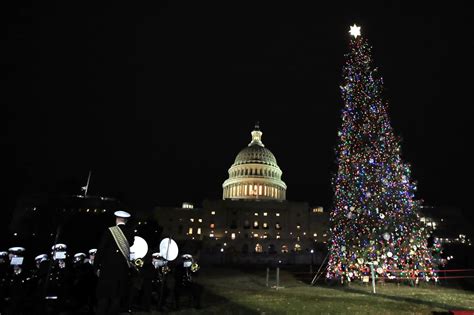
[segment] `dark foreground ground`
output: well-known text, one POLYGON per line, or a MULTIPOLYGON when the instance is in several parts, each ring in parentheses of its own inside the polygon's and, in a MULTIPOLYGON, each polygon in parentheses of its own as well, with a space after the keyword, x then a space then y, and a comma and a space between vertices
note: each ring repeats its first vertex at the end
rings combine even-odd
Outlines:
MULTIPOLYGON (((331 284, 320 281, 314 286, 309 285, 314 275, 304 270, 296 270, 283 267, 280 272, 280 288, 275 288, 276 270, 271 268, 268 288, 266 284, 266 268, 237 268, 210 267, 199 270, 199 277, 195 278, 205 289, 202 295, 202 308, 194 309, 188 303, 188 299, 183 297, 180 310, 169 309, 166 313, 173 314, 447 314, 453 310, 470 310, 474 313, 474 293, 471 282, 445 282, 438 286, 423 283, 416 287, 388 283, 384 285, 378 284, 376 288, 377 293, 373 295, 371 287, 363 284, 352 284, 348 286, 342 286, 338 284, 331 284)), ((142 312, 136 312, 133 314, 151 314, 142 312)))

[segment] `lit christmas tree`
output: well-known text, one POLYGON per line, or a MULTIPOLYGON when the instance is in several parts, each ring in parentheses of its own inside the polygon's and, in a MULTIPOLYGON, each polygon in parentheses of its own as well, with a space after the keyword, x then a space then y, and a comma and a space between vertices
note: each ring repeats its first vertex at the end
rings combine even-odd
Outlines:
POLYGON ((415 185, 410 180, 410 166, 401 160, 399 139, 395 136, 388 117, 387 106, 382 97, 383 82, 372 62, 371 49, 367 42, 360 34, 360 28, 355 25, 351 27, 350 51, 343 69, 344 82, 341 88, 344 105, 342 112, 342 126, 338 134, 337 158, 338 170, 333 182, 335 195, 331 219, 330 242, 329 246, 330 252, 327 277, 333 279, 339 279, 344 282, 370 275, 370 264, 373 264, 377 277, 411 279, 418 282, 418 278, 428 279, 436 279, 431 252, 427 245, 428 231, 420 221, 418 210, 421 203, 414 198, 415 185))

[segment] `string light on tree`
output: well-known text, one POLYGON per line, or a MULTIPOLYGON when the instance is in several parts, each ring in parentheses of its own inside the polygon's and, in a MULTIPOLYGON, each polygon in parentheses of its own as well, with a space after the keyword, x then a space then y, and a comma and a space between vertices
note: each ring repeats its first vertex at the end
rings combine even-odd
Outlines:
POLYGON ((436 280, 435 267, 431 251, 427 244, 428 232, 420 221, 418 213, 421 202, 414 197, 415 185, 410 179, 410 166, 402 161, 399 141, 391 126, 386 103, 382 97, 383 82, 373 64, 370 46, 360 33, 360 27, 354 24, 350 29, 350 51, 346 56, 346 61, 343 71, 344 82, 341 86, 341 92, 344 103, 342 111, 342 126, 338 133, 339 139, 337 149, 337 173, 333 180, 334 194, 334 203, 330 218, 331 223, 329 248, 330 252, 327 277, 349 281, 365 278, 371 274, 371 265, 376 271, 375 277, 400 278, 412 278, 416 284, 419 278, 436 280))

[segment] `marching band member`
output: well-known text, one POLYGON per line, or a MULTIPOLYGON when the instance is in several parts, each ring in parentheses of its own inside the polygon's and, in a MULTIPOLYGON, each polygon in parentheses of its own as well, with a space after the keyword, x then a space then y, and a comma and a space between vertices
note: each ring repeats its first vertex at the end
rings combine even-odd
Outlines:
POLYGON ((90 285, 87 290, 88 300, 89 309, 92 313, 94 307, 96 304, 96 297, 95 290, 97 285, 98 279, 97 275, 94 269, 95 256, 97 251, 97 248, 93 248, 88 251, 89 257, 86 261, 86 265, 88 266, 88 274, 90 278, 90 285))
POLYGON ((152 291, 152 282, 154 274, 154 266, 152 263, 152 255, 148 253, 140 259, 143 263, 138 263, 137 271, 133 273, 131 280, 130 290, 129 295, 129 311, 138 310, 148 312, 151 310, 152 291))
POLYGON ((75 254, 74 256, 72 268, 72 292, 73 308, 77 311, 81 313, 93 312, 92 298, 93 294, 91 294, 92 290, 91 290, 94 283, 94 273, 92 265, 86 262, 86 257, 87 257, 85 253, 80 252, 75 254))
POLYGON ((28 303, 29 310, 28 314, 39 313, 38 309, 43 306, 43 292, 50 262, 47 254, 39 254, 34 259, 35 263, 34 267, 30 270, 28 280, 28 292, 27 294, 31 302, 32 303, 28 303))
POLYGON ((6 251, 0 251, 0 276, 7 272, 9 263, 8 252, 6 251))
POLYGON ((89 264, 94 265, 94 261, 97 250, 97 249, 93 248, 95 249, 90 249, 88 253, 89 253, 89 257, 87 261, 89 264))
POLYGON ((6 314, 17 314, 23 312, 24 308, 24 302, 26 298, 26 279, 27 277, 25 272, 23 272, 23 254, 26 248, 20 247, 12 247, 8 249, 8 254, 10 263, 10 267, 7 273, 6 290, 5 298, 6 300, 6 314))
POLYGON ((201 306, 201 299, 202 287, 193 280, 193 274, 197 272, 199 267, 190 254, 185 254, 181 256, 181 263, 176 267, 176 271, 175 275, 176 277, 175 298, 177 307, 179 307, 180 299, 181 295, 188 295, 190 304, 195 308, 199 309, 201 306))
POLYGON ((116 218, 116 226, 111 227, 106 230, 101 239, 94 261, 94 267, 98 276, 98 283, 96 291, 97 299, 97 314, 119 314, 120 310, 120 301, 126 296, 129 283, 130 269, 132 266, 130 260, 130 248, 134 240, 133 229, 126 224, 131 215, 124 211, 116 211, 114 214, 116 218))
MULTIPOLYGON (((155 293, 154 298, 158 311, 162 312, 162 311, 166 310, 168 298, 169 298, 174 290, 174 283, 175 283, 173 275, 171 274, 171 270, 168 264, 169 262, 159 253, 153 253, 152 256, 153 273, 152 280, 152 291, 155 293)), ((174 303, 174 297, 173 300, 174 303)))
POLYGON ((76 265, 80 265, 84 263, 85 263, 86 255, 85 253, 77 253, 74 255, 73 262, 76 265))
POLYGON ((5 299, 7 291, 7 277, 8 273, 9 261, 8 252, 6 251, 0 251, 0 314, 3 313, 5 304, 5 299))
POLYGON ((35 257, 35 265, 38 270, 41 269, 42 266, 45 266, 45 262, 46 264, 48 260, 48 255, 46 254, 40 254, 35 257))
POLYGON ((41 285, 44 285, 45 278, 47 274, 49 263, 48 255, 46 254, 40 254, 35 257, 35 266, 30 272, 30 276, 32 287, 37 288, 41 285))
POLYGON ((52 246, 52 262, 51 269, 47 278, 45 299, 46 303, 46 312, 53 313, 63 310, 69 306, 71 301, 71 272, 68 264, 67 263, 67 244, 59 243, 52 246))

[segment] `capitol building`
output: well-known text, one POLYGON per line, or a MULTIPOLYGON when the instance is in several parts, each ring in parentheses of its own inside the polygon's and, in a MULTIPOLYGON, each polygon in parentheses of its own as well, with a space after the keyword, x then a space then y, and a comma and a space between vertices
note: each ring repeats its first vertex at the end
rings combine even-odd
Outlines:
POLYGON ((241 199, 246 200, 286 200, 286 185, 281 179, 282 173, 272 152, 265 147, 261 140, 262 134, 257 124, 251 133, 252 140, 247 147, 241 150, 238 154, 233 164, 228 171, 230 177, 223 183, 223 199, 237 200, 241 199))
POLYGON ((251 133, 251 141, 237 154, 234 162, 228 170, 228 178, 222 183, 222 200, 204 200, 201 208, 185 201, 180 207, 157 207, 142 220, 155 220, 163 229, 163 237, 171 236, 180 244, 198 244, 195 250, 202 260, 208 259, 225 263, 260 262, 264 263, 276 260, 287 263, 306 263, 319 248, 324 248, 327 240, 327 231, 329 222, 328 213, 323 211, 322 207, 312 207, 306 202, 287 201, 287 186, 283 180, 283 172, 280 168, 274 155, 262 142, 262 131, 257 123, 251 133))

